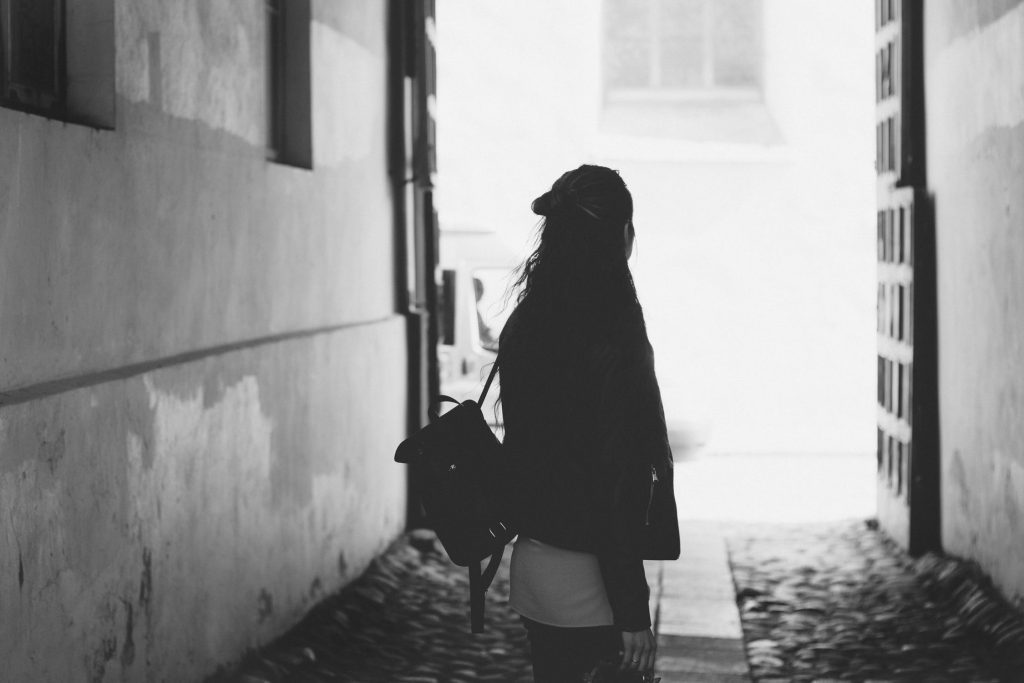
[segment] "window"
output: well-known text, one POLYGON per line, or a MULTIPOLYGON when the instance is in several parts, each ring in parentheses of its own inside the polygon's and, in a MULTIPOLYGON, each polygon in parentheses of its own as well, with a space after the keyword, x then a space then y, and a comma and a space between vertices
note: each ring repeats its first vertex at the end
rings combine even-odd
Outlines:
POLYGON ((474 270, 472 275, 477 325, 477 342, 482 348, 497 353, 500 333, 511 312, 504 297, 505 287, 509 277, 509 270, 504 268, 479 268, 474 270))
POLYGON ((64 9, 62 0, 0 0, 0 24, 3 28, 0 38, 2 42, 2 98, 6 105, 41 112, 61 110, 63 106, 65 88, 64 57, 65 35, 63 23, 64 9))
POLYGON ((599 123, 600 133, 612 136, 637 136, 677 140, 703 145, 726 144, 750 145, 761 148, 783 143, 782 135, 764 98, 762 0, 604 0, 603 53, 603 99, 599 123))
POLYGON ((267 63, 268 157, 273 161, 303 168, 312 168, 312 127, 310 37, 311 9, 310 0, 266 0, 267 16, 267 63))
POLYGON ((49 117, 111 129, 114 124, 114 59, 115 53, 113 0, 0 0, 0 105, 49 117))
POLYGON ((451 269, 443 269, 440 290, 441 295, 438 299, 438 318, 441 323, 439 333, 439 343, 443 345, 455 346, 456 312, 456 271, 451 269))
POLYGON ((761 77, 761 13, 759 0, 605 0, 605 23, 604 75, 606 94, 613 97, 624 95, 674 95, 678 97, 759 97, 761 77))

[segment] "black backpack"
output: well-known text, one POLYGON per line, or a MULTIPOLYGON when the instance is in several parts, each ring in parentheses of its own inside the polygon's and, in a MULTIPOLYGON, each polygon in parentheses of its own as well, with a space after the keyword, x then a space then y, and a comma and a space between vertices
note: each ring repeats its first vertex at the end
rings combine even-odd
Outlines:
POLYGON ((472 633, 483 632, 484 593, 496 574, 506 545, 516 535, 504 513, 502 446, 484 418, 480 408, 495 376, 498 366, 496 361, 477 401, 468 400, 461 403, 448 396, 441 396, 439 401, 457 403, 454 407, 402 442, 396 450, 395 462, 417 465, 421 483, 422 502, 428 519, 449 557, 456 565, 468 567, 470 586, 470 612, 472 633), (481 572, 481 562, 489 558, 487 566, 481 572))

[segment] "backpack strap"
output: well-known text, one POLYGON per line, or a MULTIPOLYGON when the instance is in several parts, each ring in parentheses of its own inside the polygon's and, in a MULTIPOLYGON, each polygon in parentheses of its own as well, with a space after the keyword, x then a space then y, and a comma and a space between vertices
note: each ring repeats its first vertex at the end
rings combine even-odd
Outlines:
POLYGON ((485 398, 493 381, 498 370, 498 360, 496 357, 491 370, 477 402, 477 404, 482 406, 485 398))
MULTIPOLYGON (((485 600, 485 593, 493 581, 499 567, 505 548, 503 543, 491 554, 487 567, 481 572, 480 561, 470 562, 468 566, 470 589, 470 612, 471 630, 474 634, 483 632, 483 623, 485 600)), ((498 370, 498 360, 496 358, 477 402, 481 407, 498 370)))
POLYGON ((432 406, 428 410, 428 415, 431 422, 432 422, 438 419, 440 412, 440 405, 446 402, 453 403, 457 405, 461 402, 446 394, 438 395, 437 404, 438 405, 432 406))
POLYGON ((470 610, 471 630, 474 634, 483 632, 484 600, 485 593, 491 584, 498 570, 505 549, 502 545, 490 556, 488 566, 481 572, 480 562, 470 562, 468 567, 470 588, 470 610))

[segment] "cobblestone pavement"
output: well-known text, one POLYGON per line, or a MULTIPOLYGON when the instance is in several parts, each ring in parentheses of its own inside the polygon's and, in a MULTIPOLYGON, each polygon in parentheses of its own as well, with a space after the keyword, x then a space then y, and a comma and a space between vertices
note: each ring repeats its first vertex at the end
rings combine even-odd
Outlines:
POLYGON ((393 682, 424 683, 488 681, 507 683, 532 681, 525 632, 517 618, 508 608, 508 552, 487 596, 484 634, 469 633, 467 570, 452 566, 429 534, 415 534, 399 540, 358 579, 336 595, 317 605, 299 625, 275 643, 245 659, 238 670, 215 679, 219 683, 254 683, 393 682))
MULTIPOLYGON (((996 681, 1024 682, 1024 624, 1019 613, 1005 607, 984 580, 963 563, 932 557, 914 561, 863 522, 763 526, 732 522, 724 525, 753 680, 765 683, 842 680, 869 681, 979 682, 996 681)), ((516 683, 532 681, 525 632, 506 604, 508 592, 508 556, 487 595, 486 633, 470 635, 467 606, 468 584, 465 570, 451 565, 429 534, 415 532, 398 541, 355 582, 315 607, 298 626, 274 643, 246 658, 236 670, 210 679, 209 683, 256 683, 389 682, 428 683, 482 681, 516 683)))
POLYGON ((1020 617, 992 597, 993 592, 970 582, 963 563, 931 558, 914 562, 876 530, 870 522, 847 522, 810 525, 732 526, 727 536, 749 662, 754 679, 761 682, 838 680, 877 681, 1024 681, 1020 617))

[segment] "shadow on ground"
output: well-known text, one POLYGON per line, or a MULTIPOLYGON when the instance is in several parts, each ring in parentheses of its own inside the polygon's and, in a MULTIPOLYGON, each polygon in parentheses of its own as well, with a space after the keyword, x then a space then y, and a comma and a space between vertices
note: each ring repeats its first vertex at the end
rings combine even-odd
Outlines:
POLYGON ((397 540, 359 579, 313 608, 300 624, 269 646, 249 655, 235 671, 216 676, 207 683, 324 683, 329 682, 375 683, 392 682, 423 683, 487 681, 507 683, 532 681, 525 632, 516 616, 508 608, 508 553, 487 595, 485 634, 470 634, 468 608, 469 587, 465 570, 451 564, 430 532, 413 532, 397 540))

